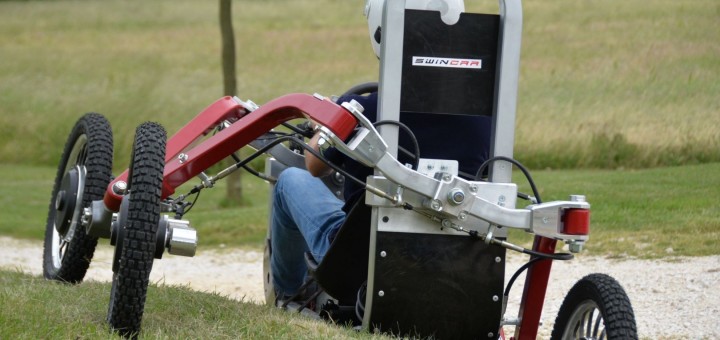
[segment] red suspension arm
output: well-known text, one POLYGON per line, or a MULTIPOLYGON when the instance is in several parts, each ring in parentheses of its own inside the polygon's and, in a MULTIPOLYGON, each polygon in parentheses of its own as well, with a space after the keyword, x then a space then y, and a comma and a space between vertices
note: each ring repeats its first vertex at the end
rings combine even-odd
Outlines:
MULTIPOLYGON (((344 108, 326 99, 322 99, 306 94, 290 94, 271 101, 245 116, 242 106, 230 97, 222 98, 208 107, 167 141, 166 162, 163 180, 162 199, 172 195, 176 188, 220 161, 283 122, 297 118, 307 117, 326 127, 341 139, 346 139, 357 124, 356 119, 344 108), (183 162, 176 157, 193 142, 210 131, 218 124, 227 118, 240 118, 239 120, 191 149, 184 152, 186 156, 183 162)), ((112 211, 118 211, 122 197, 111 190, 117 181, 127 181, 128 171, 126 170, 108 185, 104 199, 105 206, 112 211)))

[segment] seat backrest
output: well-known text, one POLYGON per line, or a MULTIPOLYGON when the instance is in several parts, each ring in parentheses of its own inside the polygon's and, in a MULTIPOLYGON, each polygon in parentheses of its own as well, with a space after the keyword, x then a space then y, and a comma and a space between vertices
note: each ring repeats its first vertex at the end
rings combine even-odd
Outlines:
MULTIPOLYGON (((461 171, 473 176, 482 161, 493 156, 512 157, 522 14, 520 0, 500 0, 500 15, 462 13, 457 23, 449 25, 443 22, 437 12, 405 10, 404 1, 386 1, 382 32, 378 120, 398 120, 409 125, 419 137, 422 157, 458 160, 461 171)), ((363 326, 368 329, 422 337, 453 338, 484 338, 497 336, 500 323, 502 306, 497 300, 503 295, 505 252, 503 248, 487 245, 469 237, 456 235, 439 227, 438 223, 416 213, 378 203, 369 197, 367 202, 378 205, 372 207, 368 269, 367 293, 363 326)), ((511 182, 511 164, 497 161, 491 168, 490 180, 494 182, 511 182)), ((394 154, 403 141, 396 127, 383 126, 379 131, 394 154)), ((501 230, 495 234, 501 238, 507 235, 501 230)), ((506 206, 514 208, 514 200, 506 206)))

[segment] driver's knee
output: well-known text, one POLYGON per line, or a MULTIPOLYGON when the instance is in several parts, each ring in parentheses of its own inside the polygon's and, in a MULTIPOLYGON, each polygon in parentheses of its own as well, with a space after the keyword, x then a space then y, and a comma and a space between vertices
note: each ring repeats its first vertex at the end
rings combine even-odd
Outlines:
POLYGON ((306 186, 307 181, 312 180, 314 177, 307 171, 303 169, 292 167, 290 167, 281 172, 278 178, 274 188, 274 192, 276 196, 281 195, 285 192, 290 191, 297 189, 303 190, 306 186))

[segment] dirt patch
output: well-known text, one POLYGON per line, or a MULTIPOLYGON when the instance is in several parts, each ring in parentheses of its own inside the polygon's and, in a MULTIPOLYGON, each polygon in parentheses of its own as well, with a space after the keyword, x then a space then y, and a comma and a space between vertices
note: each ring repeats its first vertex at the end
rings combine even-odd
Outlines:
MULTIPOLYGON (((720 309, 720 256, 684 258, 674 257, 662 260, 610 259, 600 257, 578 256, 575 260, 567 262, 554 262, 547 294, 539 337, 549 338, 554 319, 565 295, 576 281, 588 274, 598 272, 609 274, 623 285, 633 304, 640 337, 656 339, 720 339, 720 325, 717 321, 720 309)), ((168 256, 155 262, 150 280, 155 283, 186 285, 200 291, 215 291, 235 299, 260 303, 264 300, 262 280, 262 252, 254 250, 233 249, 205 250, 201 248, 194 258, 168 256)), ((17 269, 36 275, 42 275, 42 242, 22 241, 0 236, 0 268, 17 269)), ((85 280, 110 281, 112 276, 111 266, 112 248, 101 244, 98 248, 85 280)), ((523 288, 524 274, 518 280, 512 290, 506 318, 515 318, 523 288)), ((525 255, 509 254, 506 274, 508 278, 528 259, 525 255)), ((512 327, 505 329, 512 335, 512 327)))

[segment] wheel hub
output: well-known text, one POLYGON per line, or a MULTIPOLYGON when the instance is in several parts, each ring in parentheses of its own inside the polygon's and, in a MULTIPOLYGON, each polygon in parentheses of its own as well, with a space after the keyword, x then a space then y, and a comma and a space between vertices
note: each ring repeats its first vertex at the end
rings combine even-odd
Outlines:
POLYGON ((122 200, 117 220, 112 223, 111 234, 111 245, 115 246, 112 267, 113 272, 117 273, 122 253, 122 249, 126 231, 127 218, 129 205, 129 195, 125 195, 122 200))
POLYGON ((83 167, 76 165, 67 172, 63 178, 55 200, 55 208, 56 212, 55 221, 55 227, 58 233, 63 237, 67 234, 74 222, 76 222, 77 210, 82 201, 85 172, 83 167))

